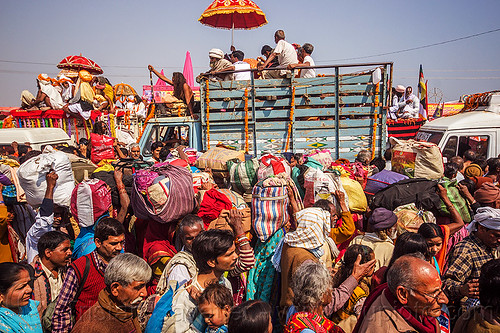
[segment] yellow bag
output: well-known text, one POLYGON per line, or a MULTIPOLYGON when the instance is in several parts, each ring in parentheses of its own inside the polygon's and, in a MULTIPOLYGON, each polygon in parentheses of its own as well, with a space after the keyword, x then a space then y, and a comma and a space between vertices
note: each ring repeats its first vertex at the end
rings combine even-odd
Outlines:
POLYGON ((348 197, 349 209, 352 212, 365 212, 368 206, 366 197, 364 193, 363 189, 361 185, 358 181, 352 179, 346 176, 341 176, 340 180, 345 191, 348 197))
POLYGON ((202 155, 196 162, 196 167, 201 170, 206 170, 204 169, 211 168, 213 176, 228 177, 229 175, 227 166, 226 162, 233 159, 237 159, 242 162, 245 160, 244 151, 237 151, 220 147, 216 147, 209 150, 202 155))

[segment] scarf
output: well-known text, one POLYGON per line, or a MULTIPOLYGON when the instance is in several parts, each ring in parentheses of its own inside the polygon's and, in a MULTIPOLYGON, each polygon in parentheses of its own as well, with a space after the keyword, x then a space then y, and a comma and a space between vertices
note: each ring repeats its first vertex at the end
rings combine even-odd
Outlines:
POLYGON ((121 322, 124 323, 131 320, 132 321, 137 333, 142 333, 140 325, 138 321, 137 316, 135 316, 133 312, 128 312, 120 308, 112 301, 108 292, 104 289, 98 294, 98 300, 99 304, 104 310, 117 319, 121 322))
POLYGON ((200 208, 198 212, 198 216, 202 219, 206 229, 212 221, 218 218, 222 210, 231 210, 232 206, 231 202, 226 195, 220 192, 215 189, 211 189, 206 192, 200 205, 200 208))
POLYGON ((309 329, 317 333, 342 333, 344 332, 341 328, 337 326, 331 321, 323 316, 315 313, 301 312, 297 312, 290 318, 284 330, 285 333, 300 333, 305 329, 309 329))
POLYGON ((42 333, 42 328, 39 314, 37 308, 39 302, 37 301, 29 300, 29 304, 20 308, 20 313, 18 314, 9 309, 4 307, 0 307, 0 332, 11 333, 42 333))

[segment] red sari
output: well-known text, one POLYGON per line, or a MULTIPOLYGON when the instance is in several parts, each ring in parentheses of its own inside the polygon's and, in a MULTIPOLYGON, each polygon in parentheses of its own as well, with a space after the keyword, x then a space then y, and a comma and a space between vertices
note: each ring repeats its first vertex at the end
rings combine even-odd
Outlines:
POLYGON ((321 333, 344 333, 344 330, 325 317, 315 313, 303 312, 297 312, 290 318, 284 330, 285 333, 300 333, 302 330, 307 329, 313 330, 314 332, 321 333))

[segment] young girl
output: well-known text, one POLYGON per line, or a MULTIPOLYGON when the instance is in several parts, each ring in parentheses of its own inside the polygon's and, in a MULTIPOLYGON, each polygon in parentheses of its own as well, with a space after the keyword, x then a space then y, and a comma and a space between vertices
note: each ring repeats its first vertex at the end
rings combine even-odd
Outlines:
POLYGON ((273 329, 273 326, 271 322, 271 308, 269 304, 258 300, 249 300, 234 308, 230 316, 228 327, 228 333, 271 333, 273 329))
POLYGON ((198 300, 198 308, 205 321, 208 326, 205 331, 205 333, 224 333, 228 332, 227 323, 228 325, 229 317, 233 303, 233 298, 230 290, 226 287, 218 283, 214 283, 206 287, 198 300))

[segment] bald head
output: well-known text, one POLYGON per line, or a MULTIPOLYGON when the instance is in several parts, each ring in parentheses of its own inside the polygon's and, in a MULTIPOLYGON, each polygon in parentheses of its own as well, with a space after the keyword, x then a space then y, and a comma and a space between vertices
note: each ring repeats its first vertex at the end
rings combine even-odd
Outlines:
POLYGON ((417 288, 428 283, 433 280, 439 279, 439 275, 434 267, 424 259, 423 255, 419 254, 415 255, 414 254, 403 256, 396 260, 387 273, 387 281, 389 289, 392 293, 395 293, 397 288, 401 286, 411 289, 417 288))
POLYGON ((454 163, 458 165, 458 171, 460 171, 462 173, 464 170, 464 161, 462 157, 458 156, 455 156, 450 159, 450 162, 454 163))

